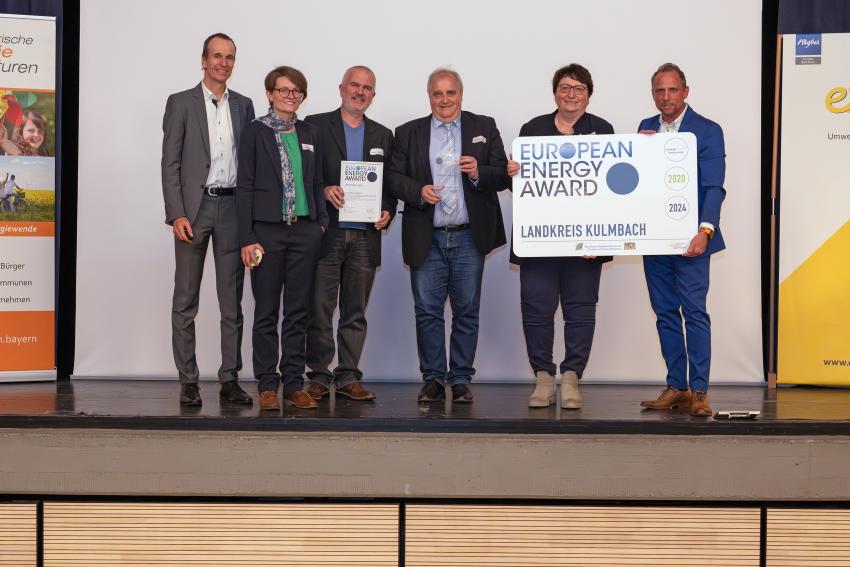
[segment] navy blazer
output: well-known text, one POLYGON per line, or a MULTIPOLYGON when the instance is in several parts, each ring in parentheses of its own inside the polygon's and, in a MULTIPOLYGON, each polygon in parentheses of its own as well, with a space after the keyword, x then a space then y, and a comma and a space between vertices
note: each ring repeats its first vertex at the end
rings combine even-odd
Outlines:
MULTIPOLYGON (((715 231, 714 237, 710 239, 702 256, 709 255, 725 249, 725 244, 720 227, 720 210, 727 191, 723 188, 725 176, 725 146, 722 128, 716 123, 700 115, 688 105, 678 131, 692 133, 697 137, 698 165, 698 223, 707 222, 713 224, 715 231)), ((641 121, 638 130, 647 130, 658 131, 660 126, 660 114, 641 121)))
MULTIPOLYGON (((348 159, 341 110, 307 116, 304 121, 315 126, 320 147, 320 165, 325 186, 340 186, 340 162, 348 159)), ((391 154, 393 137, 391 131, 382 125, 364 116, 363 161, 389 163, 391 154)), ((321 247, 320 258, 327 256, 332 249, 338 227, 339 212, 334 205, 325 203, 330 223, 321 247)), ((369 255, 371 264, 378 267, 381 262, 381 233, 370 223, 367 232, 369 255)), ((392 221, 397 209, 397 199, 390 193, 387 180, 387 168, 385 164, 384 169, 384 181, 382 191, 382 209, 389 211, 392 221)))
MULTIPOLYGON (((258 242, 253 229, 254 221, 281 222, 284 199, 280 156, 274 132, 256 119, 242 133, 242 139, 239 146, 236 197, 239 240, 241 248, 258 242)), ((310 219, 319 222, 324 230, 329 225, 323 190, 324 186, 317 156, 320 148, 314 126, 298 120, 295 127, 301 149, 302 173, 310 219)))
MULTIPOLYGON (((507 160, 502 140, 493 118, 464 111, 461 115, 461 155, 475 157, 478 163, 479 177, 477 186, 473 185, 466 174, 462 175, 464 196, 473 240, 479 253, 486 255, 495 248, 506 243, 503 219, 497 193, 511 186, 511 179, 507 174, 507 160)), ((423 264, 429 252, 433 230, 434 205, 422 202, 421 191, 423 186, 433 184, 429 152, 432 114, 399 126, 396 131, 388 180, 393 194, 405 203, 402 225, 402 246, 404 262, 415 267, 423 264)))

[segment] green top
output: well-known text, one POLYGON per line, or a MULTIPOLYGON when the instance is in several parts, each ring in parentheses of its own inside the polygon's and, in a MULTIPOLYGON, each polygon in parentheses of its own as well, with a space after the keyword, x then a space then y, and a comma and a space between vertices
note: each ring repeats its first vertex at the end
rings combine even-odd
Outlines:
MULTIPOLYGON (((302 163, 297 132, 293 132, 280 134, 281 140, 284 145, 285 150, 289 158, 295 183, 295 202, 294 213, 298 216, 308 216, 309 212, 303 178, 302 163)), ((285 214, 285 205, 284 203, 282 213, 285 214)))

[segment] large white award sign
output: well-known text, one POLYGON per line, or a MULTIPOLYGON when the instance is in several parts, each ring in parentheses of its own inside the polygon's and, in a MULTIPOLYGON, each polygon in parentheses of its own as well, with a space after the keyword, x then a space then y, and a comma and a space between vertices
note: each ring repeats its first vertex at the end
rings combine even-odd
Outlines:
POLYGON ((682 132, 673 134, 522 137, 515 139, 512 147, 513 159, 520 163, 520 171, 513 179, 513 248, 519 257, 682 254, 697 231, 698 220, 697 183, 697 144, 694 134, 682 132))

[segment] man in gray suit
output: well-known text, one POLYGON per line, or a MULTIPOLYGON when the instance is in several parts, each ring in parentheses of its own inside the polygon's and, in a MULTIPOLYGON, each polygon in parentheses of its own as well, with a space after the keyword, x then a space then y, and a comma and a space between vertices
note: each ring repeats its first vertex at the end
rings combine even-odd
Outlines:
POLYGON ((221 384, 220 399, 224 403, 251 404, 253 400, 238 386, 238 372, 241 368, 241 342, 243 319, 241 308, 244 274, 238 239, 235 200, 238 143, 241 131, 255 117, 252 100, 226 88, 235 62, 235 43, 226 34, 216 33, 205 39, 201 61, 203 76, 202 82, 192 89, 169 95, 163 120, 162 182, 167 223, 172 226, 175 239, 176 268, 172 312, 172 346, 181 387, 180 400, 181 405, 199 406, 202 402, 198 387, 199 374, 195 353, 195 331, 194 320, 198 310, 200 286, 208 243, 212 239, 220 317, 222 362, 217 375, 221 384))

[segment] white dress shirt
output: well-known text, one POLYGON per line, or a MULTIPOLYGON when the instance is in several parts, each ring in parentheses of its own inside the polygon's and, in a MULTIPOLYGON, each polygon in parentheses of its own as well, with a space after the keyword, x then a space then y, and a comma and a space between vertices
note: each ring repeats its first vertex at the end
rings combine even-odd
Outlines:
POLYGON ((237 163, 237 153, 231 120, 229 105, 229 92, 226 88, 221 98, 214 103, 215 98, 212 92, 202 82, 202 89, 204 93, 208 128, 211 164, 207 180, 207 186, 235 187, 236 183, 237 163))

